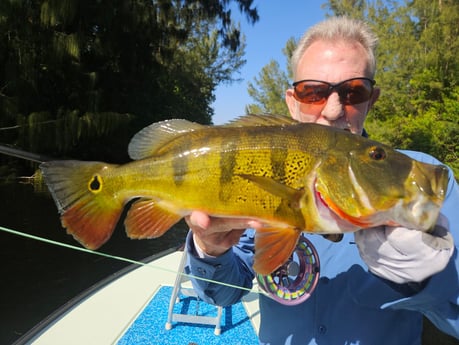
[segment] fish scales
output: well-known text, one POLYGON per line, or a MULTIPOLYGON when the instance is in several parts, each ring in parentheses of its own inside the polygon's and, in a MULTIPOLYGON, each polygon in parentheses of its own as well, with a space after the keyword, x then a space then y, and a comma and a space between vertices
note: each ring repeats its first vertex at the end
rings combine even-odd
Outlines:
POLYGON ((122 166, 98 162, 59 161, 43 163, 40 167, 60 213, 63 227, 87 248, 96 249, 107 241, 120 217, 124 206, 133 199, 124 222, 128 236, 132 238, 154 238, 160 236, 191 211, 200 210, 213 216, 258 219, 267 225, 256 231, 254 269, 261 274, 268 274, 284 263, 293 251, 301 231, 334 234, 381 225, 398 225, 427 231, 435 222, 446 192, 448 173, 446 168, 418 162, 382 144, 337 129, 315 124, 301 124, 285 117, 251 115, 224 126, 204 126, 183 120, 171 120, 153 124, 136 134, 129 145, 129 154, 135 160, 122 166))
MULTIPOLYGON (((147 165, 141 161, 130 163, 139 167, 134 167, 137 178, 130 177, 122 182, 127 190, 134 190, 133 186, 142 181, 144 194, 154 189, 155 198, 163 200, 177 199, 177 195, 184 196, 175 202, 175 207, 181 210, 196 208, 223 216, 232 216, 244 210, 257 213, 259 217, 271 219, 275 216, 278 221, 287 221, 291 215, 283 215, 278 211, 283 199, 261 188, 240 175, 250 175, 271 178, 282 183, 290 184, 294 188, 301 187, 302 177, 308 167, 298 162, 311 161, 301 150, 302 145, 296 144, 291 140, 285 141, 285 132, 280 135, 272 128, 256 128, 243 134, 239 128, 226 128, 222 136, 221 131, 215 131, 203 137, 200 133, 191 133, 187 136, 178 138, 171 151, 163 150, 161 156, 153 158, 152 162, 147 165), (286 166, 295 166, 297 169, 287 169, 286 166), (179 147, 187 147, 186 150, 178 150, 179 147), (274 155, 271 147, 276 147, 274 155), (259 135, 263 131, 263 138, 259 135)), ((129 175, 124 171, 119 170, 120 178, 129 175)), ((302 220, 296 225, 301 226, 305 222, 302 220)), ((130 198, 136 195, 127 195, 123 198, 130 198)), ((133 170, 128 165, 127 170, 133 170)), ((140 192, 137 186, 136 193, 140 192)))

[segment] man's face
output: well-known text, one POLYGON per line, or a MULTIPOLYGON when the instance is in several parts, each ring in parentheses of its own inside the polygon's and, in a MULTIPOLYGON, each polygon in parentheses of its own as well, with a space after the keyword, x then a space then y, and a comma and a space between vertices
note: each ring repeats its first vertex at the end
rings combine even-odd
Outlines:
MULTIPOLYGON (((334 43, 319 41, 312 44, 304 53, 298 64, 296 74, 296 81, 308 79, 336 83, 353 78, 368 77, 366 52, 360 44, 351 44, 342 42, 334 43)), ((349 130, 357 135, 362 133, 364 121, 369 110, 379 96, 379 89, 375 88, 370 100, 357 104, 344 105, 337 92, 332 92, 326 101, 321 104, 307 104, 298 102, 294 97, 293 88, 286 91, 286 101, 292 117, 300 122, 310 122, 322 124, 349 130)))

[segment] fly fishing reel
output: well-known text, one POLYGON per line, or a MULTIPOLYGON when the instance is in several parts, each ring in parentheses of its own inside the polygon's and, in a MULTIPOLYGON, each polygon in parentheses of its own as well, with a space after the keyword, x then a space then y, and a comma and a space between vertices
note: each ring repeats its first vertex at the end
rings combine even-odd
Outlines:
POLYGON ((271 298, 284 305, 296 305, 308 299, 316 287, 320 273, 320 264, 318 255, 316 249, 308 239, 301 234, 298 244, 288 261, 271 274, 267 275, 257 274, 257 280, 262 289, 266 291, 271 298))

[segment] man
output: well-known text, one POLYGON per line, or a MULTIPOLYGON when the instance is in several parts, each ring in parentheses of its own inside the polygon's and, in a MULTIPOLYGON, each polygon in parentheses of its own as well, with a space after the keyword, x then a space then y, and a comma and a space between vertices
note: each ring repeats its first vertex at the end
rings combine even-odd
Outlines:
MULTIPOLYGON (((307 235, 317 250, 321 261, 321 276, 318 285, 310 298, 297 306, 284 306, 264 295, 260 295, 261 322, 259 336, 260 344, 421 344, 422 315, 426 316, 442 331, 459 338, 459 299, 458 260, 453 238, 459 239, 459 189, 450 171, 448 193, 435 230, 430 235, 414 229, 383 226, 345 235, 340 242, 334 243, 316 235, 307 235)), ((292 68, 295 82, 293 88, 286 91, 286 101, 292 117, 301 122, 314 122, 347 130, 357 135, 364 134, 363 124, 369 110, 378 98, 380 90, 374 87, 375 62, 374 51, 377 39, 364 23, 339 17, 329 19, 311 28, 300 41, 292 57, 292 68)), ((256 228, 263 225, 251 219, 226 219, 210 218, 204 213, 195 210, 187 220, 192 231, 187 239, 187 249, 190 254, 188 268, 193 275, 239 286, 250 287, 254 274, 252 264, 254 231, 245 228, 256 228)), ((200 296, 208 302, 220 305, 236 303, 245 291, 196 279, 193 283, 200 296)), ((440 163, 434 158, 420 152, 404 152, 413 158, 430 163, 440 163)))

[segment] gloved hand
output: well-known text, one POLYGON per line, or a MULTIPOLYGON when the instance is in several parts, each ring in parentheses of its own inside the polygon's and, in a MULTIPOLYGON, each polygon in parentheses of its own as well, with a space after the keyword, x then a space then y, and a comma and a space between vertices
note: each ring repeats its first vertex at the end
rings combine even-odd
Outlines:
POLYGON ((445 268, 454 251, 454 241, 450 232, 447 218, 440 214, 433 232, 424 232, 401 227, 381 226, 373 228, 360 230, 355 233, 355 240, 361 256, 373 274, 396 283, 401 284, 422 281, 445 268))

